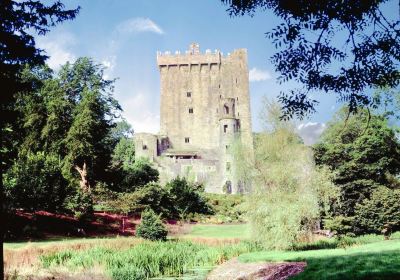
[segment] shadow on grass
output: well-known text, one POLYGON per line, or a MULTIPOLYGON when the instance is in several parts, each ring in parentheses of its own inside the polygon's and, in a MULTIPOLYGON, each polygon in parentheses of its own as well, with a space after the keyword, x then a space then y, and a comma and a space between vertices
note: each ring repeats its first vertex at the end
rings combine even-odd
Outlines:
POLYGON ((392 251, 368 253, 363 253, 340 256, 322 257, 316 257, 306 258, 307 266, 304 272, 290 279, 302 280, 305 279, 349 279, 353 280, 360 279, 372 280, 381 279, 400 279, 400 251, 396 250, 392 251))

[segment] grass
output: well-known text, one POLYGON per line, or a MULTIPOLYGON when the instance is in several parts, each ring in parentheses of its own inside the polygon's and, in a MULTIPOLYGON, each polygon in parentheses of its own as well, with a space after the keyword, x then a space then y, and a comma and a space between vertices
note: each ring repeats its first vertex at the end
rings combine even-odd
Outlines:
POLYGON ((67 250, 46 255, 41 257, 41 262, 44 268, 51 269, 49 268, 65 267, 73 271, 75 270, 92 268, 97 266, 105 268, 106 273, 114 279, 123 280, 136 280, 147 279, 152 277, 175 276, 179 276, 192 269, 203 267, 211 267, 246 252, 250 252, 258 249, 252 244, 247 242, 218 246, 211 246, 185 241, 173 242, 175 241, 159 242, 144 241, 128 249, 116 250, 99 246, 80 251, 67 250))
MULTIPOLYGON (((354 280, 359 279, 400 279, 400 239, 393 239, 395 240, 381 241, 360 245, 355 245, 346 248, 328 249, 301 251, 271 251, 250 253, 239 256, 239 260, 243 262, 255 262, 264 261, 268 262, 291 261, 306 261, 307 265, 306 270, 292 279, 350 279, 354 280)), ((373 241, 371 236, 367 241, 373 241)))
POLYGON ((191 237, 214 238, 229 238, 248 239, 250 234, 249 233, 248 224, 240 224, 218 225, 205 225, 197 224, 192 227, 192 231, 184 237, 191 237))
MULTIPOLYGON (((23 248, 27 246, 41 247, 45 247, 55 245, 65 244, 84 243, 96 243, 104 241, 104 242, 111 241, 116 239, 116 237, 85 237, 87 238, 77 237, 71 237, 65 238, 56 237, 52 238, 48 238, 44 240, 30 241, 8 242, 4 243, 4 249, 16 249, 23 248)), ((118 238, 126 238, 124 237, 117 237, 118 238)))

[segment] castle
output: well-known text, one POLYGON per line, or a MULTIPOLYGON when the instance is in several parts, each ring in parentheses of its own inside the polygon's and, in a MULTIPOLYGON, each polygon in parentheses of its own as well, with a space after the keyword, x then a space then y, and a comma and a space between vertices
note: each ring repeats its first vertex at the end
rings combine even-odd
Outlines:
POLYGON ((174 54, 157 52, 157 64, 160 72, 161 84, 160 134, 156 135, 148 133, 135 133, 135 158, 146 157, 156 166, 160 173, 160 182, 166 182, 177 176, 185 177, 191 181, 203 183, 207 192, 218 193, 226 192, 231 193, 243 192, 242 182, 235 175, 235 161, 230 147, 238 140, 252 150, 253 146, 249 92, 249 82, 247 62, 247 51, 243 49, 236 50, 225 56, 218 50, 201 53, 198 44, 193 43, 184 54, 178 51, 174 54))

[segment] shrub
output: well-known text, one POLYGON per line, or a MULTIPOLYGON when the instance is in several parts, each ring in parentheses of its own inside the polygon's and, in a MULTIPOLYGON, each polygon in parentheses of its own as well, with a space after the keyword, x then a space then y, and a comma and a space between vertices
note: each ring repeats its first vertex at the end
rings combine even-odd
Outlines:
POLYGON ((83 222, 91 220, 93 217, 93 200, 91 195, 92 194, 83 192, 79 189, 74 195, 68 198, 67 199, 66 204, 66 208, 70 210, 74 215, 74 217, 83 222))
POLYGON ((326 228, 334 232, 339 237, 350 236, 354 236, 353 229, 354 221, 354 217, 337 216, 330 219, 328 219, 324 220, 325 225, 325 229, 326 228))
POLYGON ((217 217, 219 221, 226 222, 230 221, 231 222, 244 222, 245 220, 244 213, 245 215, 245 196, 237 194, 229 194, 231 195, 223 194, 205 194, 205 196, 208 200, 209 205, 210 205, 215 216, 217 217))
POLYGON ((382 233, 385 227, 390 231, 396 230, 400 228, 400 190, 392 190, 383 186, 377 188, 372 194, 370 199, 366 199, 360 204, 356 205, 355 212, 358 233, 382 233))
POLYGON ((165 241, 167 236, 167 231, 160 218, 158 215, 156 215, 154 211, 150 209, 148 209, 142 212, 142 218, 141 223, 138 227, 136 233, 137 236, 146 239, 153 240, 151 241, 160 240, 165 241))
POLYGON ((4 181, 5 193, 7 197, 7 202, 13 207, 23 208, 27 210, 39 210, 56 211, 61 210, 64 200, 66 196, 68 183, 63 177, 61 171, 61 163, 58 156, 43 153, 32 153, 18 159, 14 164, 7 172, 4 176, 4 181))
POLYGON ((170 197, 173 202, 172 214, 181 218, 185 218, 188 214, 192 213, 207 214, 211 214, 212 210, 207 200, 202 191, 202 186, 190 184, 187 182, 185 178, 180 178, 178 177, 166 184, 166 189, 169 193, 170 197))

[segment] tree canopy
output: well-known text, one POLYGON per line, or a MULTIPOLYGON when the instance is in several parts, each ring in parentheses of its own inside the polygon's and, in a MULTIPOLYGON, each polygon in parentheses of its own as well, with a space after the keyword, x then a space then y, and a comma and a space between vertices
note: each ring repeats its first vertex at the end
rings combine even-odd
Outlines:
POLYGON ((23 79, 22 72, 27 63, 32 67, 44 64, 47 57, 42 50, 37 48, 35 42, 34 34, 43 35, 47 34, 51 27, 61 23, 64 21, 74 19, 78 13, 80 8, 72 9, 65 9, 64 5, 59 1, 47 5, 35 0, 19 1, 5 0, 0 2, 0 16, 1 20, 0 29, 0 83, 3 89, 0 96, 1 102, 1 119, 0 128, 2 135, 1 139, 2 167, 10 164, 11 159, 15 157, 15 151, 11 148, 13 147, 11 132, 17 133, 15 125, 18 113, 14 109, 16 98, 16 93, 21 92, 29 93, 38 86, 30 79, 23 79))
POLYGON ((284 82, 292 79, 303 86, 288 92, 282 92, 279 99, 283 106, 283 118, 289 118, 296 116, 302 118, 308 113, 315 111, 316 101, 309 96, 313 91, 332 92, 336 94, 338 100, 347 102, 350 112, 356 112, 358 107, 373 105, 373 97, 367 93, 369 88, 386 86, 392 88, 399 86, 400 76, 399 66, 400 56, 400 22, 398 18, 392 19, 383 12, 382 6, 391 1, 383 0, 347 0, 343 1, 331 0, 310 1, 304 0, 279 1, 275 0, 222 0, 223 3, 229 6, 228 11, 231 16, 253 15, 258 10, 264 11, 269 10, 284 21, 280 24, 265 34, 271 39, 278 51, 271 58, 276 70, 280 74, 279 81, 284 82))
POLYGON ((348 117, 348 110, 343 108, 328 125, 321 137, 321 141, 314 146, 316 164, 328 166, 336 175, 334 179, 334 184, 339 188, 341 195, 340 203, 337 203, 333 209, 332 214, 335 216, 341 215, 347 217, 351 217, 355 215, 355 209, 356 205, 365 203, 365 199, 370 199, 372 194, 380 187, 385 187, 390 189, 394 189, 398 187, 399 181, 397 177, 400 172, 400 145, 399 140, 396 135, 396 130, 388 125, 388 121, 384 117, 377 115, 370 116, 366 110, 361 111, 355 115, 348 117))

